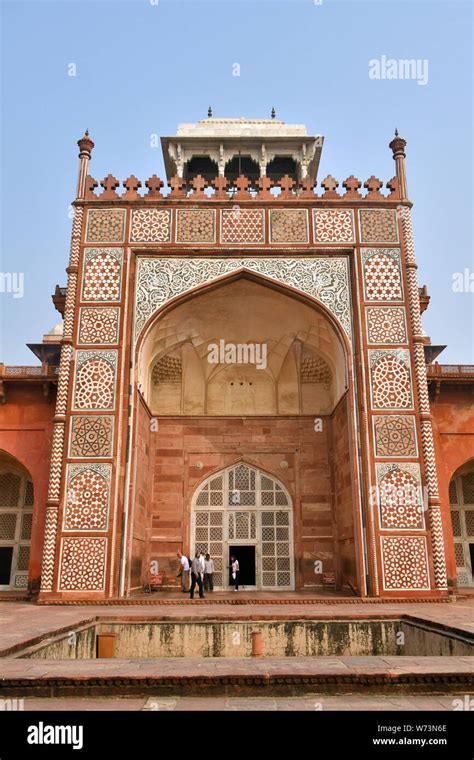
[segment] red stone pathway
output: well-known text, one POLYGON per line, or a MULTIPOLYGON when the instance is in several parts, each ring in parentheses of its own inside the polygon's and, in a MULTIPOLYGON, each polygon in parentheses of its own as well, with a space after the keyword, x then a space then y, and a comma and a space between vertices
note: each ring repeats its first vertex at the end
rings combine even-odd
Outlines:
POLYGON ((464 701, 465 694, 454 694, 447 696, 418 695, 414 696, 362 695, 358 694, 334 695, 307 694, 301 697, 230 697, 223 696, 209 697, 158 696, 144 697, 112 698, 108 697, 94 698, 87 697, 83 698, 28 698, 24 700, 24 711, 142 711, 258 711, 356 711, 360 710, 377 711, 452 711, 454 706, 453 702, 457 699, 464 701))

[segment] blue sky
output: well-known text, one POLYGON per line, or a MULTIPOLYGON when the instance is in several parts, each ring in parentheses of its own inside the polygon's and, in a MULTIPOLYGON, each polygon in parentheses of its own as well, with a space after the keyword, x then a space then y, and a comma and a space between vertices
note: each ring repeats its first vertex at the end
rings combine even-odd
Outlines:
POLYGON ((65 285, 71 222, 68 205, 74 197, 78 163, 76 142, 87 126, 96 145, 90 170, 98 181, 110 172, 122 180, 133 173, 143 181, 154 173, 164 177, 161 150, 150 146, 150 135, 174 135, 177 124, 206 117, 209 103, 216 117, 269 117, 273 105, 280 120, 306 124, 311 134, 325 134, 319 180, 331 172, 340 182, 352 173, 364 181, 373 173, 385 182, 395 173, 389 144, 395 125, 407 141, 408 192, 415 205, 413 214, 419 283, 428 285, 432 301, 423 323, 434 344, 449 344, 441 358, 444 363, 474 362, 474 292, 452 292, 453 272, 474 272, 473 250, 472 129, 472 4, 468 2, 426 0, 422 2, 373 0, 369 2, 245 0, 203 2, 199 0, 81 0, 0 2, 2 15, 1 178, 1 272, 24 272, 24 297, 0 291, 1 338, 0 362, 32 364, 37 362, 24 343, 40 341, 42 334, 60 319, 49 298, 56 283, 65 285), (420 85, 414 80, 369 79, 369 60, 383 57, 428 59, 428 84, 420 85), (232 76, 234 63, 240 64, 240 77, 232 76), (76 77, 67 75, 75 63, 76 77))

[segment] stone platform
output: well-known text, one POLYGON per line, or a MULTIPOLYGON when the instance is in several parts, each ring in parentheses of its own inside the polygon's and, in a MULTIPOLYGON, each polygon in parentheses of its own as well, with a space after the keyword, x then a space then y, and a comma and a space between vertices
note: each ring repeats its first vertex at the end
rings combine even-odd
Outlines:
POLYGON ((394 657, 365 657, 219 658, 176 658, 128 660, 31 660, 9 659, 1 662, 1 693, 8 696, 23 697, 30 695, 49 697, 80 695, 85 696, 150 694, 231 694, 248 695, 266 691, 274 695, 300 695, 304 693, 339 693, 359 691, 378 693, 390 692, 443 694, 462 691, 468 693, 474 689, 474 661, 468 657, 425 657, 421 663, 419 658, 398 656, 394 657))

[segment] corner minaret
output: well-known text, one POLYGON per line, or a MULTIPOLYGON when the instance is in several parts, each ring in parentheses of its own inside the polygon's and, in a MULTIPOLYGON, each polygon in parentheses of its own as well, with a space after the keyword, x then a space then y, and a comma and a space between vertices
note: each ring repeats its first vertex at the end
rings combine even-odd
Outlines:
POLYGON ((406 154, 405 153, 406 140, 400 137, 397 129, 395 129, 395 135, 389 145, 392 151, 396 166, 396 175, 399 183, 400 199, 401 201, 408 200, 407 184, 406 180, 405 161, 406 154))
POLYGON ((84 135, 77 143, 80 149, 79 158, 80 159, 76 196, 77 199, 83 199, 85 194, 86 180, 88 172, 88 167, 92 151, 94 147, 94 143, 90 138, 87 128, 84 135))

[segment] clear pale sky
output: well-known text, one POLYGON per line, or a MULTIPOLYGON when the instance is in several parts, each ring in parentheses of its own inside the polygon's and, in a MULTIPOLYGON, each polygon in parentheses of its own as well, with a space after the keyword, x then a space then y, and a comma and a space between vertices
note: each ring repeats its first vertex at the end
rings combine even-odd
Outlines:
POLYGON ((273 105, 282 121, 307 124, 309 133, 326 135, 318 179, 332 173, 340 182, 352 173, 364 181, 373 173, 385 182, 395 173, 389 143, 396 125, 407 142, 407 174, 413 214, 419 283, 428 285, 432 303, 422 321, 434 344, 449 344, 439 360, 448 363, 474 363, 474 292, 453 292, 452 279, 455 272, 473 273, 472 80, 472 3, 453 0, 342 2, 335 0, 248 1, 156 0, 0 1, 2 17, 1 174, 1 272, 24 272, 24 297, 0 291, 1 340, 0 361, 10 364, 37 364, 25 342, 37 342, 60 318, 50 299, 56 282, 65 286, 71 223, 68 207, 74 196, 78 163, 76 142, 87 126, 96 145, 89 171, 98 181, 110 172, 122 180, 133 173, 144 182, 153 172, 164 178, 161 150, 150 146, 150 135, 174 135, 178 123, 206 118, 209 103, 216 117, 269 117, 273 105), (428 61, 428 82, 369 78, 369 61, 383 57, 398 59, 413 58, 428 61), (232 76, 238 62, 241 76, 232 76), (68 76, 74 63, 77 76, 68 76))

